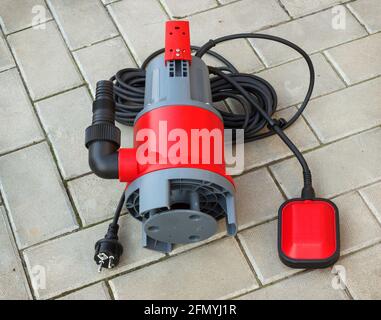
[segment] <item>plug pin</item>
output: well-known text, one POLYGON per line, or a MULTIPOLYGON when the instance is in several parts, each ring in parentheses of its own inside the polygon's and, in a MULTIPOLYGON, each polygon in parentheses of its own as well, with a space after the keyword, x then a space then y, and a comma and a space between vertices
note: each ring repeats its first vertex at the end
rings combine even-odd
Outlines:
POLYGON ((102 270, 104 262, 102 259, 99 263, 98 268, 98 269, 99 274, 102 270))
POLYGON ((115 257, 111 256, 109 257, 108 268, 110 269, 114 267, 115 266, 113 262, 114 258, 115 257))
POLYGON ((98 267, 98 273, 104 268, 110 269, 115 267, 118 263, 121 256, 123 252, 123 247, 118 241, 117 233, 118 229, 118 224, 110 224, 109 229, 105 237, 97 242, 95 246, 95 252, 94 259, 98 267))

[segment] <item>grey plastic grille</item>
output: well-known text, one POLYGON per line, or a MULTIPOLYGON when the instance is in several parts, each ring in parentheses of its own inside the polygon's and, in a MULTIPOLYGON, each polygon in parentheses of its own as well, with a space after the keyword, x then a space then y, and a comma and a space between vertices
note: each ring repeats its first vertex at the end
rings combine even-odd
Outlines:
MULTIPOLYGON (((200 211, 210 215, 217 219, 224 217, 226 213, 225 207, 226 199, 226 191, 219 185, 209 182, 200 180, 188 179, 174 179, 170 181, 171 203, 171 209, 177 209, 180 204, 174 200, 175 196, 174 195, 179 192, 197 192, 199 199, 200 211)), ((127 200, 126 203, 127 208, 130 213, 137 218, 142 218, 139 213, 139 189, 138 189, 130 195, 127 200)), ((168 210, 168 208, 156 208, 156 213, 168 210)))
POLYGON ((168 62, 168 67, 169 77, 188 77, 188 63, 187 61, 177 60, 172 60, 168 62))

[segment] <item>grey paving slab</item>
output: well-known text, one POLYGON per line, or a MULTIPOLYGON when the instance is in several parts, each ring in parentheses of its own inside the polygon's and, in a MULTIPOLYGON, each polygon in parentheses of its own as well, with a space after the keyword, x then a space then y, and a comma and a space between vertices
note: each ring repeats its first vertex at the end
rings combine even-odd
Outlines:
POLYGON ((161 2, 172 17, 180 18, 198 12, 207 10, 217 6, 218 4, 216 0, 195 0, 189 1, 167 0, 161 0, 161 2))
POLYGON ((8 208, 12 225, 19 248, 23 248, 71 231, 77 228, 77 224, 68 198, 56 168, 48 146, 45 142, 44 142, 1 157, 0 158, 0 185, 4 201, 8 208))
MULTIPOLYGON (((257 75, 268 81, 275 88, 278 98, 278 103, 279 107, 284 107, 294 105, 302 102, 306 95, 309 83, 309 73, 307 65, 303 58, 301 59, 258 73, 257 75)), ((312 98, 332 92, 345 87, 345 85, 323 56, 319 53, 314 55, 311 57, 314 67, 316 75, 315 78, 316 80, 313 92, 312 98)))
POLYGON ((101 2, 90 0, 48 0, 48 2, 56 21, 71 50, 90 45, 93 43, 101 41, 117 35, 118 33, 111 20, 106 10, 103 6, 101 2))
POLYGON ((109 300, 111 299, 106 285, 103 281, 99 283, 95 284, 85 288, 79 290, 64 296, 58 299, 59 300, 109 300))
POLYGON ((235 33, 246 32, 252 32, 264 27, 273 25, 285 21, 290 20, 288 16, 276 0, 269 0, 265 1, 259 0, 242 0, 223 6, 189 17, 191 28, 191 35, 192 43, 201 44, 213 38, 235 33))
POLYGON ((84 135, 86 127, 91 124, 92 106, 92 100, 86 88, 82 87, 49 98, 36 103, 36 107, 43 126, 52 144, 57 160, 60 169, 65 180, 91 171, 88 162, 88 152, 84 145, 84 135))
MULTIPOLYGON (((291 152, 278 136, 274 135, 270 137, 245 144, 245 169, 251 169, 268 163, 272 161, 279 160, 293 154, 291 152)), ((293 125, 285 130, 290 139, 297 145, 300 150, 307 150, 319 146, 319 142, 314 135, 303 118, 299 118, 293 125)), ((282 110, 274 115, 277 118, 285 118, 287 121, 296 111, 295 107, 282 110)))
POLYGON ((339 289, 334 289, 332 286, 332 281, 334 276, 329 270, 325 269, 326 270, 318 270, 298 275, 269 286, 262 288, 239 298, 239 300, 343 300, 347 298, 343 290, 339 289))
POLYGON ((44 136, 34 113, 33 108, 27 95, 17 69, 12 69, 0 73, 0 149, 0 153, 3 153, 11 151, 44 139, 44 136))
POLYGON ((46 6, 44 0, 2 0, 0 4, 0 9, 1 15, 0 24, 4 32, 4 33, 8 34, 23 29, 30 27, 39 25, 38 28, 44 28, 40 25, 51 19, 50 13, 46 6))
POLYGON ((164 47, 165 21, 169 19, 161 6, 157 0, 147 0, 143 1, 139 0, 126 0, 113 3, 107 6, 111 14, 133 54, 139 63, 141 63, 153 52, 164 47))
POLYGON ((11 68, 15 66, 15 63, 13 58, 9 50, 4 37, 2 33, 0 31, 0 72, 11 68))
POLYGON ((371 33, 377 32, 381 30, 381 22, 379 18, 381 14, 381 5, 380 1, 376 0, 358 0, 347 4, 350 9, 359 20, 360 22, 364 24, 368 31, 371 33))
POLYGON ((301 0, 280 0, 283 5, 284 5, 286 9, 293 17, 297 17, 312 13, 324 9, 328 7, 347 2, 348 0, 315 0, 311 1, 301 0))
POLYGON ((28 249, 23 252, 28 270, 30 271, 34 266, 38 265, 46 269, 46 289, 34 288, 35 295, 39 299, 50 298, 111 276, 143 265, 152 262, 164 256, 161 254, 141 247, 141 224, 129 216, 124 216, 120 218, 120 223, 119 239, 125 250, 122 256, 118 267, 110 270, 103 270, 102 273, 98 273, 97 268, 93 259, 95 242, 104 236, 107 230, 108 222, 103 223, 42 244, 28 249))
POLYGON ((333 200, 339 209, 341 242, 341 254, 344 255, 360 249, 375 243, 381 240, 381 228, 377 221, 358 193, 351 193, 338 197, 333 200))
MULTIPOLYGON (((346 17, 346 25, 344 29, 333 28, 332 23, 333 14, 330 9, 276 26, 262 31, 263 33, 281 37, 295 43, 308 53, 312 53, 356 39, 366 35, 366 31, 356 19, 352 16, 348 10, 343 7, 346 17)), ((275 43, 271 41, 261 40, 253 40, 252 43, 264 61, 268 65, 275 65, 298 57, 298 54, 291 49, 281 44, 275 43)))
MULTIPOLYGON (((300 269, 292 269, 287 267, 279 260, 277 248, 277 220, 242 231, 238 235, 244 249, 262 284, 267 284, 292 275, 300 271, 300 269)), ((279 208, 274 207, 274 211, 279 208)))
POLYGON ((245 228, 268 220, 277 217, 277 210, 284 200, 281 194, 267 170, 264 168, 256 171, 250 172, 238 177, 234 178, 236 185, 236 208, 237 220, 239 229, 245 228))
MULTIPOLYGON (((90 225, 113 217, 113 215, 122 193, 126 186, 117 180, 110 180, 102 179, 93 174, 92 174, 68 182, 68 186, 74 202, 82 221, 83 225, 90 225)), ((126 208, 123 208, 123 212, 125 212, 126 208)))
MULTIPOLYGON (((381 179, 381 155, 378 151, 381 147, 381 129, 375 129, 340 141, 310 152, 305 156, 313 174, 314 187, 317 195, 324 197, 332 197, 341 193, 352 190, 377 181, 381 179)), ((295 159, 290 159, 273 165, 270 167, 285 193, 289 198, 298 196, 302 187, 301 170, 295 159)))
POLYGON ((345 268, 345 273, 340 275, 345 283, 354 299, 374 299, 381 300, 381 254, 380 256, 381 248, 380 244, 359 252, 358 252, 339 261, 339 264, 345 268))
POLYGON ((24 300, 32 298, 30 292, 22 265, 15 243, 14 243, 11 229, 8 224, 5 211, 3 206, 0 206, 0 253, 1 257, 0 262, 0 300, 24 300))
POLYGON ((381 102, 380 88, 381 84, 381 77, 373 80, 365 82, 338 92, 311 101, 304 114, 305 117, 322 142, 327 143, 376 126, 381 124, 381 108, 379 107, 381 102))
POLYGON ((381 183, 377 183, 375 184, 360 190, 360 194, 380 223, 381 223, 381 183))
POLYGON ((116 298, 121 300, 142 299, 146 300, 155 299, 218 299, 227 298, 235 294, 243 293, 248 290, 253 289, 257 287, 257 283, 238 246, 234 239, 222 239, 207 245, 168 259, 161 262, 116 278, 111 280, 110 284, 116 298), (150 278, 150 282, 145 280, 150 278))
POLYGON ((130 55, 126 46, 121 37, 117 37, 79 50, 74 52, 74 56, 83 75, 90 88, 91 92, 95 96, 96 83, 100 80, 108 79, 121 69, 128 68, 135 68, 136 64, 130 55))
POLYGON ((380 33, 348 43, 326 51, 325 54, 348 84, 353 84, 372 78, 381 74, 381 58, 379 54, 381 47, 381 35, 380 33))
MULTIPOLYGON (((329 269, 306 272, 285 267, 277 257, 276 238, 277 209, 284 200, 277 183, 287 197, 300 196, 301 172, 295 158, 280 161, 292 154, 277 136, 245 144, 245 170, 253 170, 235 178, 237 188, 236 203, 239 232, 238 238, 226 237, 225 222, 220 220, 217 234, 203 242, 178 246, 167 256, 141 248, 141 225, 130 216, 122 216, 119 236, 125 250, 119 267, 99 274, 93 260, 94 242, 103 237, 125 184, 101 179, 92 174, 81 176, 90 171, 83 142, 84 129, 90 124, 92 98, 97 80, 109 78, 119 70, 142 62, 151 52, 164 46, 165 21, 171 17, 190 16, 192 44, 200 45, 211 38, 233 33, 257 31, 277 35, 295 42, 311 54, 317 74, 313 98, 303 117, 285 132, 306 155, 313 173, 314 186, 318 195, 333 198, 340 211, 342 257, 337 264, 343 267, 349 292, 356 299, 381 298, 380 294, 381 190, 381 129, 377 128, 381 123, 379 112, 380 64, 380 5, 378 0, 208 0, 202 1, 150 0, 1 0, 0 8, 0 138, 0 188, 6 213, 0 205, 0 298, 30 299, 31 295, 15 241, 23 252, 29 278, 33 280, 37 269, 46 273, 46 288, 33 284, 36 299, 52 298, 70 300, 116 299, 224 299, 238 297, 247 299, 348 299, 343 291, 333 288, 338 276, 329 269), (340 12, 345 14, 345 29, 334 29, 340 12), (79 216, 75 217, 67 191, 79 216), (28 94, 36 103, 37 118, 28 94), (78 230, 77 219, 81 219, 84 229, 78 230), (52 146, 44 142, 44 130, 52 146), (264 286, 260 288, 252 270, 264 286), (47 9, 46 4, 51 8, 55 22, 47 9), (261 166, 270 165, 271 172, 261 166), (15 59, 10 55, 7 40, 15 59), (83 84, 85 79, 91 94, 83 84)), ((279 107, 275 117, 290 118, 305 95, 308 73, 304 62, 288 50, 259 40, 251 41, 237 40, 219 45, 215 49, 243 72, 258 73, 275 87, 279 98, 279 107), (261 59, 271 68, 266 71, 261 59)), ((132 147, 133 128, 117 124, 122 131, 122 147, 132 147)), ((239 113, 240 107, 230 101, 229 107, 239 113)), ((204 57, 207 63, 216 64, 210 57, 204 57)))
POLYGON ((45 29, 29 29, 10 35, 8 39, 16 60, 33 100, 37 100, 74 87, 81 84, 82 80, 66 48, 63 40, 54 22, 47 22, 45 29))

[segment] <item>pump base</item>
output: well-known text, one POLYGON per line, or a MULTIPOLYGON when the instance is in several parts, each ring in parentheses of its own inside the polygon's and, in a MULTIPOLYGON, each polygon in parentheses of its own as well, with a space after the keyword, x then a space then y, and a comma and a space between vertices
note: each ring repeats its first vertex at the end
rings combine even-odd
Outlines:
POLYGON ((217 220, 225 218, 228 235, 236 235, 237 227, 234 206, 234 187, 230 181, 223 176, 210 171, 191 168, 174 168, 150 172, 138 178, 129 184, 125 192, 126 206, 132 216, 142 222, 142 238, 143 246, 150 249, 163 252, 168 252, 172 250, 172 244, 191 243, 207 239, 217 231, 217 220))
POLYGON ((200 211, 181 209, 183 210, 171 210, 151 216, 144 224, 144 230, 147 236, 160 241, 178 244, 185 244, 204 240, 212 236, 217 231, 217 221, 211 216, 200 211))

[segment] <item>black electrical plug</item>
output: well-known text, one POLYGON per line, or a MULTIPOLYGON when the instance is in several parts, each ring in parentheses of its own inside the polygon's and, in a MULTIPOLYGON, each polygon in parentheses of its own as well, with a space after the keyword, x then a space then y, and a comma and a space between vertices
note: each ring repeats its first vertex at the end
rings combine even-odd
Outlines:
POLYGON ((109 226, 107 233, 104 238, 97 241, 95 245, 95 252, 94 259, 98 266, 99 266, 98 271, 101 272, 102 268, 106 268, 110 269, 115 267, 119 262, 120 257, 123 252, 123 246, 119 242, 117 233, 120 225, 112 223, 109 226))

